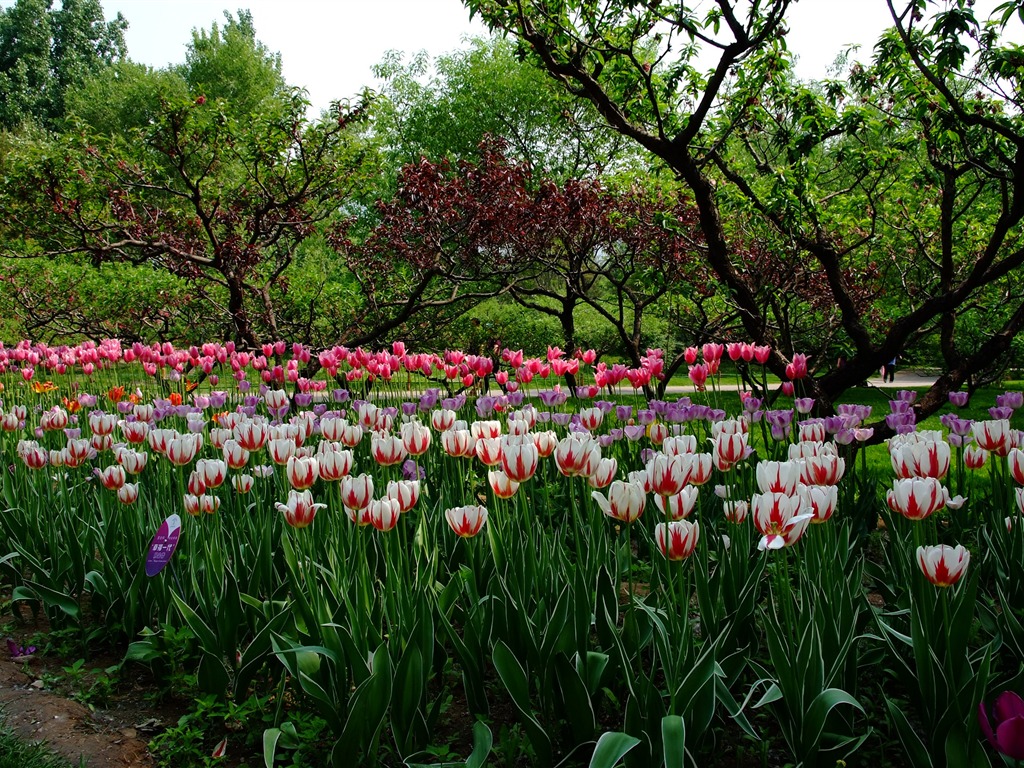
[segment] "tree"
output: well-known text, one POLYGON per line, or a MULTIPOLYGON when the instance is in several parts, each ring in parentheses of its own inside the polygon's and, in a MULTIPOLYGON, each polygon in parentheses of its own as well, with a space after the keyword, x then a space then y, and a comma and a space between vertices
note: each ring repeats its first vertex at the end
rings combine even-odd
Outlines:
POLYGON ((507 153, 540 174, 561 179, 594 175, 628 163, 636 157, 625 140, 607 127, 591 105, 571 97, 525 59, 511 42, 500 38, 475 38, 469 48, 441 56, 432 62, 421 52, 405 64, 400 53, 392 51, 375 68, 376 76, 384 81, 381 97, 375 105, 374 129, 380 132, 398 167, 425 156, 433 161, 471 159, 486 136, 499 137, 507 143, 507 153))
POLYGON ((297 94, 289 102, 234 120, 220 105, 201 96, 192 101, 166 104, 151 126, 118 137, 67 136, 29 146, 7 158, 8 171, 0 196, 7 211, 4 236, 23 254, 86 256, 95 265, 110 261, 157 265, 191 281, 211 303, 223 301, 222 314, 230 323, 230 334, 241 343, 256 344, 257 335, 278 335, 271 290, 293 261, 300 245, 345 203, 358 171, 360 152, 345 128, 364 114, 361 105, 312 124, 305 119, 307 102, 297 94))
POLYGON ((561 343, 569 352, 577 348, 576 317, 579 307, 588 306, 615 331, 618 350, 638 366, 645 352, 645 316, 667 292, 685 282, 701 285, 698 254, 702 246, 695 230, 695 212, 683 199, 668 200, 637 185, 617 191, 594 179, 563 181, 534 176, 527 164, 508 158, 504 141, 490 139, 481 144, 479 162, 433 163, 425 159, 402 170, 397 199, 380 205, 380 222, 360 246, 345 249, 360 255, 356 272, 363 275, 368 295, 378 294, 407 297, 395 306, 396 322, 406 320, 414 307, 423 304, 432 279, 443 278, 437 288, 450 294, 429 303, 437 307, 453 307, 456 297, 477 299, 501 291, 525 308, 556 318, 562 333, 561 343), (407 281, 402 289, 393 285, 396 280, 407 281), (470 293, 457 293, 458 286, 470 293))
MULTIPOLYGON (((674 2, 548 2, 544 0, 467 0, 467 5, 494 28, 510 31, 531 47, 542 67, 572 92, 595 105, 609 125, 664 161, 687 187, 699 214, 707 263, 736 306, 748 338, 774 347, 770 365, 781 376, 792 348, 779 344, 777 311, 743 259, 742 220, 727 220, 722 212, 738 208, 772 235, 786 274, 805 259, 803 304, 834 307, 837 333, 850 352, 847 365, 805 383, 824 407, 922 334, 937 329, 942 337, 944 374, 918 407, 921 415, 935 411, 972 371, 1005 353, 1024 322, 1024 305, 1017 297, 975 350, 955 346, 957 314, 983 302, 986 292, 1018 274, 1024 252, 1017 244, 1024 207, 1024 129, 1020 102, 1021 58, 1017 46, 1001 43, 999 31, 1016 6, 1006 3, 1006 15, 995 25, 979 26, 967 1, 955 0, 926 19, 919 1, 890 6, 896 29, 884 39, 877 62, 849 82, 813 90, 794 83, 788 65, 785 19, 790 0, 749 3, 720 0, 705 12, 674 2), (886 328, 873 328, 857 284, 877 274, 876 243, 897 243, 895 209, 880 214, 908 162, 921 161, 935 185, 914 200, 934 215, 939 235, 917 246, 934 267, 915 270, 916 285, 885 308, 893 313, 886 328), (696 66, 700 48, 714 55, 712 67, 696 66), (899 158, 883 144, 897 134, 902 140, 899 158)), ((877 273, 883 283, 892 273, 877 273)))
POLYGON ((64 116, 67 96, 90 76, 125 56, 124 31, 128 24, 120 13, 113 21, 105 22, 100 0, 63 0, 59 9, 53 9, 53 0, 18 0, 9 8, 0 8, 0 129, 12 130, 30 119, 52 128, 64 116))

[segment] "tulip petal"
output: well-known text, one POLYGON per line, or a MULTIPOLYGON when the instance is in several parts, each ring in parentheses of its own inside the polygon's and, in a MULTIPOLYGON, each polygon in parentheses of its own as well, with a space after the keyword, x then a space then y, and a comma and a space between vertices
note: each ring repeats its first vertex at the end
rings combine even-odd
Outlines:
POLYGON ((997 697, 993 705, 993 714, 997 722, 1002 722, 1009 719, 1017 717, 1024 717, 1024 699, 1019 695, 1012 691, 1005 691, 997 697))
POLYGON ((1015 760, 1024 760, 1024 717, 1017 716, 1004 721, 997 727, 995 736, 998 750, 1003 754, 1015 760))

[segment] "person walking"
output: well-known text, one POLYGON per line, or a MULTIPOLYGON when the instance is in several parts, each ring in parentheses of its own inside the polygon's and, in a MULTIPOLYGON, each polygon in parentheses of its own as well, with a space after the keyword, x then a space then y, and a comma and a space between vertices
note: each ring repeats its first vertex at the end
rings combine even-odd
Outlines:
POLYGON ((893 383, 895 379, 896 366, 898 357, 894 356, 888 363, 882 366, 882 371, 881 371, 883 383, 893 383))

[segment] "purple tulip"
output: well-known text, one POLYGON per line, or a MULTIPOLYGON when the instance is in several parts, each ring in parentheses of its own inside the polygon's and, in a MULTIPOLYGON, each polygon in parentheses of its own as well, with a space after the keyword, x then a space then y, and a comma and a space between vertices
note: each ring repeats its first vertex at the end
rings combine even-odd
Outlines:
POLYGON ((1010 419, 1013 414, 1013 409, 1007 406, 996 406, 988 409, 991 418, 995 420, 1010 419))
POLYGON ((996 397, 996 406, 1005 407, 1014 410, 1021 408, 1024 404, 1024 393, 1017 391, 1009 391, 996 397))
POLYGON ((655 414, 652 410, 646 409, 639 409, 637 415, 637 420, 640 425, 647 425, 653 423, 655 419, 655 414))
POLYGON ((631 418, 633 410, 632 406, 628 405, 619 405, 615 407, 616 418, 621 421, 627 421, 631 418))
POLYGON ((997 752, 1014 760, 1024 760, 1024 700, 1016 693, 1007 691, 999 695, 993 704, 990 717, 984 702, 979 703, 979 722, 982 730, 989 742, 997 752))
POLYGON ((514 407, 518 407, 524 402, 525 393, 520 391, 513 392, 509 391, 506 396, 509 404, 514 407))
POLYGON ((794 406, 797 412, 801 414, 806 414, 810 413, 814 405, 814 399, 809 397, 803 397, 794 399, 794 406))
POLYGON ((911 403, 904 400, 893 400, 889 402, 891 413, 896 414, 904 414, 912 412, 911 403))
POLYGON ((898 390, 895 395, 897 400, 903 401, 911 404, 915 402, 917 397, 917 392, 910 390, 898 390))
POLYGON ((956 407, 962 407, 967 405, 969 397, 968 392, 958 391, 948 393, 948 399, 951 404, 956 407))

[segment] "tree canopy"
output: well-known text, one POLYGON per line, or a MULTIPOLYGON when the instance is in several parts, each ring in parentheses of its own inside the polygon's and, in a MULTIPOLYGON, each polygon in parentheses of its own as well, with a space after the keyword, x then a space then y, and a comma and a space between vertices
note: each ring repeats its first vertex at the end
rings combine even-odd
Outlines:
POLYGON ((0 8, 0 129, 12 129, 29 120, 53 128, 65 115, 67 98, 91 76, 126 56, 124 33, 128 23, 120 13, 113 21, 106 22, 99 0, 63 0, 55 10, 53 0, 17 0, 10 8, 0 8))

